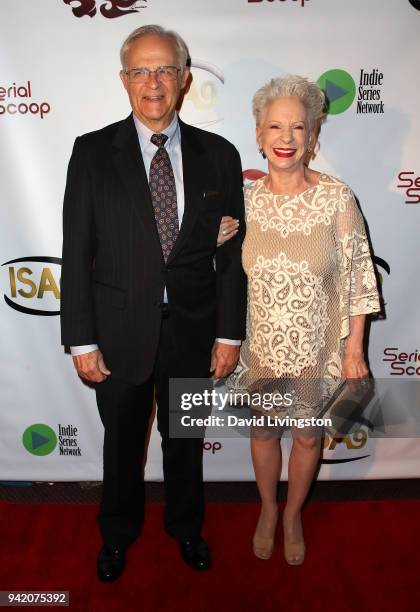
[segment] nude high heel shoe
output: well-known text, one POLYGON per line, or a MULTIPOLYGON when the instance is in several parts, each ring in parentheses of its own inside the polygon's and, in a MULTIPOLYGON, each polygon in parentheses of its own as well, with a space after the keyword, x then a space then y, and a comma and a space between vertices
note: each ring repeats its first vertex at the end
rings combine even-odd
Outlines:
POLYGON ((292 536, 290 533, 290 531, 285 529, 284 520, 284 514, 283 517, 284 545, 284 556, 287 563, 294 566, 303 564, 305 557, 305 545, 303 535, 303 531, 301 521, 300 523, 299 534, 292 536))
POLYGON ((277 524, 278 516, 278 512, 275 519, 270 527, 269 535, 261 535, 262 525, 262 514, 260 513, 255 532, 253 538, 253 552, 256 557, 263 560, 267 560, 271 558, 273 552, 275 536, 277 524))

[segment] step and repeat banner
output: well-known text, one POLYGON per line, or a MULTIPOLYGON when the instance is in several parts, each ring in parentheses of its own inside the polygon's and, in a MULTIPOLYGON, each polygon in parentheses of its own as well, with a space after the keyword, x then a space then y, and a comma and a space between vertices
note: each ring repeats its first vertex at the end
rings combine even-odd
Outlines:
MULTIPOLYGON (((186 40, 192 56, 193 81, 180 113, 184 121, 227 137, 240 150, 246 183, 267 170, 256 146, 251 101, 254 92, 270 78, 291 73, 306 76, 322 85, 330 101, 329 114, 320 134, 320 146, 312 167, 343 179, 355 190, 368 225, 382 287, 386 316, 371 322, 369 355, 374 377, 415 380, 420 374, 420 347, 418 263, 420 196, 420 82, 418 66, 420 54, 420 0, 178 0, 22 0, 18 2, 0 2, 0 265, 2 300, 0 307, 0 480, 97 480, 101 478, 102 427, 96 409, 94 392, 78 380, 70 357, 60 347, 59 320, 61 233, 61 211, 67 165, 75 137, 126 117, 131 110, 119 79, 119 48, 126 35, 141 25, 153 22, 178 31, 186 40)), ((420 477, 420 442, 417 438, 373 439, 368 425, 361 425, 357 432, 335 439, 326 436, 320 479, 420 477)), ((206 480, 253 480, 248 439, 206 439, 204 444, 206 480)), ((161 479, 160 440, 153 428, 145 477, 161 479)))

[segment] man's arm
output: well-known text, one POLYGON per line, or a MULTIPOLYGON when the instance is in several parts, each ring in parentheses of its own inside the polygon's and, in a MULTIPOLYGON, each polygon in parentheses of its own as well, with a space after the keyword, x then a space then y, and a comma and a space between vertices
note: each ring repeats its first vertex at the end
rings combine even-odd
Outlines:
POLYGON ((89 344, 91 345, 74 346, 70 346, 70 352, 73 357, 82 355, 99 349, 97 344, 89 344))
POLYGON ((238 341, 245 338, 246 302, 246 278, 241 261, 242 247, 245 231, 242 171, 239 153, 232 147, 229 152, 229 160, 225 173, 227 185, 225 207, 223 213, 239 220, 238 232, 233 238, 218 248, 216 254, 217 314, 217 338, 212 353, 212 368, 215 378, 225 377, 234 369, 239 357, 239 346, 222 342, 222 339, 234 339, 238 341))
POLYGON ((102 382, 110 373, 105 364, 101 353, 96 345, 91 277, 95 248, 93 225, 93 215, 87 152, 83 142, 78 138, 75 142, 68 169, 63 209, 63 241, 61 287, 61 330, 62 344, 72 346, 73 361, 79 376, 92 382, 102 382))
POLYGON ((63 208, 63 240, 61 286, 61 334, 62 344, 71 346, 92 344, 96 342, 94 320, 92 286, 91 280, 92 268, 95 251, 90 179, 88 169, 88 157, 85 144, 78 137, 75 142, 68 169, 63 208))

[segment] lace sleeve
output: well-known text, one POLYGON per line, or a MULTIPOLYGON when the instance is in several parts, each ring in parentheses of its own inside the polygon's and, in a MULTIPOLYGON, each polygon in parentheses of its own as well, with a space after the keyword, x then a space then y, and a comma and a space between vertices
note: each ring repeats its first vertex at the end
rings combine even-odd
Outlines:
POLYGON ((373 313, 380 311, 380 305, 375 274, 363 218, 357 205, 352 191, 347 185, 343 185, 340 196, 340 205, 337 210, 335 228, 340 277, 341 338, 347 337, 349 333, 349 318, 356 315, 373 313))

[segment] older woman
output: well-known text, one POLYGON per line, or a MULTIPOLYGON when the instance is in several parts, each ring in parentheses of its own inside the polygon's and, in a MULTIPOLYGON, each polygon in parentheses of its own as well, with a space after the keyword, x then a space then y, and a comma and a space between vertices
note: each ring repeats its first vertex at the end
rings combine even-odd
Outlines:
MULTIPOLYGON (((257 142, 262 156, 268 160, 268 174, 245 188, 247 232, 243 247, 243 265, 248 277, 249 317, 248 337, 241 350, 240 364, 228 382, 231 388, 242 389, 263 388, 260 381, 276 382, 279 389, 295 391, 293 416, 308 416, 316 413, 332 393, 341 379, 358 379, 369 375, 362 348, 366 315, 379 310, 377 287, 363 220, 350 188, 337 178, 309 169, 306 163, 313 149, 324 106, 324 94, 316 84, 298 76, 273 79, 257 91, 253 100, 257 142)), ((288 494, 283 516, 284 552, 288 564, 297 565, 304 561, 305 549, 301 519, 301 510, 319 463, 321 436, 310 430, 305 432, 295 429, 288 467, 288 494)), ((277 485, 281 469, 281 449, 277 435, 257 434, 251 438, 252 458, 262 506, 253 541, 254 554, 261 559, 271 558, 278 515, 277 485)), ((224 236, 218 235, 221 241, 237 230, 232 219, 223 219, 224 236)))

